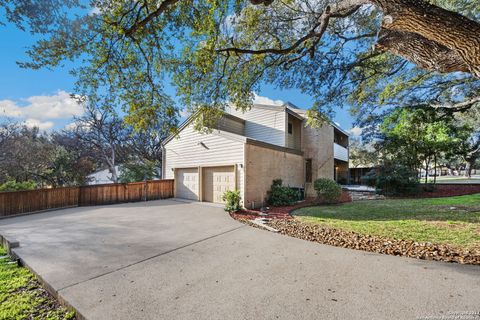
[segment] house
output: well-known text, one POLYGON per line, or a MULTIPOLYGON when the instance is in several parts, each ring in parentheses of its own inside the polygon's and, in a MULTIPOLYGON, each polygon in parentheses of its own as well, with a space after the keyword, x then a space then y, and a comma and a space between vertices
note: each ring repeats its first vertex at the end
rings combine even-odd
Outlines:
MULTIPOLYGON (((99 170, 92 173, 87 176, 87 184, 89 185, 108 184, 113 183, 112 179, 112 175, 108 169, 101 169, 103 170, 99 170)), ((117 175, 120 175, 121 171, 121 167, 119 166, 115 166, 115 169, 117 173, 117 175)))
POLYGON ((368 173, 372 171, 375 171, 378 175, 382 167, 379 165, 369 164, 359 165, 354 167, 353 168, 351 163, 350 166, 349 173, 350 175, 349 184, 359 185, 363 184, 362 177, 363 177, 368 173))
POLYGON ((194 130, 192 116, 181 125, 177 134, 166 139, 163 145, 163 177, 175 180, 175 197, 221 203, 223 191, 236 189, 240 191, 244 207, 249 208, 262 207, 273 179, 281 178, 284 184, 293 187, 305 188, 306 196, 314 196, 313 180, 322 177, 343 181, 348 181, 348 134, 335 124, 325 124, 319 128, 306 127, 306 110, 299 109, 289 102, 281 106, 256 104, 248 111, 244 112, 233 109, 227 109, 211 133, 205 134, 194 130))

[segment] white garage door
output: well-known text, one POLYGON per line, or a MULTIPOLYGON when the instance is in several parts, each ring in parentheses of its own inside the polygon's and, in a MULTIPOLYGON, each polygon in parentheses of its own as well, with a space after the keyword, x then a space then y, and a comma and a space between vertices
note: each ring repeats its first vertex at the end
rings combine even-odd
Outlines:
POLYGON ((176 184, 176 197, 181 198, 193 200, 199 200, 198 192, 199 194, 199 177, 197 168, 186 168, 184 169, 176 169, 176 178, 175 176, 176 184))
POLYGON ((217 167, 203 168, 203 200, 208 202, 223 203, 222 196, 225 191, 235 189, 235 181, 234 166, 228 166, 226 167, 217 167))

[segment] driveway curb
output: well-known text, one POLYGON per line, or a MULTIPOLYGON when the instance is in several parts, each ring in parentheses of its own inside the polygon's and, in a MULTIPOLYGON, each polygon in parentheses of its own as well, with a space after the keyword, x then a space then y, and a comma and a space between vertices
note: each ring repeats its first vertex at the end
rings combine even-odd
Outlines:
POLYGON ((86 318, 75 308, 59 293, 45 280, 32 268, 27 264, 23 258, 16 253, 14 249, 20 247, 20 242, 13 239, 0 234, 0 243, 7 251, 8 255, 10 255, 13 259, 18 261, 20 265, 28 269, 38 280, 44 289, 57 300, 59 304, 66 308, 67 310, 75 312, 75 316, 77 320, 86 320, 86 318))

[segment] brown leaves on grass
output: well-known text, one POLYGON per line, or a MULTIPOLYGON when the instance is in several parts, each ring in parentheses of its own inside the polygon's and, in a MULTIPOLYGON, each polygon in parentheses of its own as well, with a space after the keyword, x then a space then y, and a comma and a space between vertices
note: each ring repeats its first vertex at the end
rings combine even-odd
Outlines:
POLYGON ((409 257, 421 259, 460 263, 463 264, 473 264, 480 265, 480 250, 476 249, 466 250, 443 244, 421 243, 409 240, 398 240, 377 236, 364 235, 349 231, 345 231, 324 226, 305 223, 295 219, 273 219, 267 223, 283 234, 306 240, 340 247, 392 255, 409 257))

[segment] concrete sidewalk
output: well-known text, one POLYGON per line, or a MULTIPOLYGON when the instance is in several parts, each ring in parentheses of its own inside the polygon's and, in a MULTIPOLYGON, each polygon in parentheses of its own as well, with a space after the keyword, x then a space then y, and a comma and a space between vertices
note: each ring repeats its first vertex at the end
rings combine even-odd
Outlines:
POLYGON ((199 204, 165 200, 143 203, 71 209, 9 219, 0 221, 0 234, 17 239, 21 246, 14 251, 56 291, 59 296, 77 309, 80 315, 89 319, 415 319, 422 316, 438 316, 459 311, 480 311, 480 267, 432 262, 369 253, 321 245, 249 227, 232 220, 221 208, 199 204))

